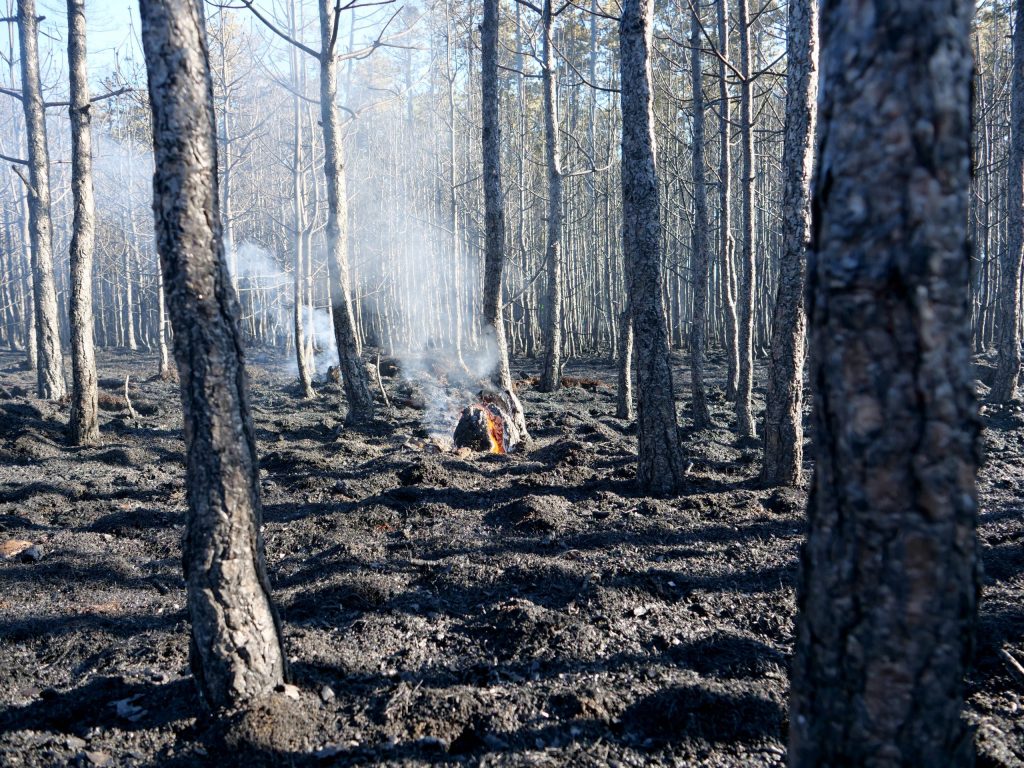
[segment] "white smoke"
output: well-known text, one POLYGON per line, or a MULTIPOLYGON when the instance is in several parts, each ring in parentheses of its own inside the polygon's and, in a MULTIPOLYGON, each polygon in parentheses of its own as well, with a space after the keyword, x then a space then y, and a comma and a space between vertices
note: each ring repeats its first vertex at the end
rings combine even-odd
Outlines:
MULTIPOLYGON (((234 258, 229 254, 227 260, 240 296, 248 292, 256 292, 265 300, 259 311, 271 313, 275 322, 283 332, 292 333, 294 318, 294 298, 292 277, 283 270, 272 253, 258 244, 246 241, 235 248, 234 258)), ((304 313, 305 332, 312 335, 314 344, 313 366, 317 376, 325 377, 329 367, 338 363, 337 349, 330 314, 326 309, 306 306, 304 313)), ((285 367, 291 375, 298 376, 298 365, 295 355, 290 354, 285 367)))

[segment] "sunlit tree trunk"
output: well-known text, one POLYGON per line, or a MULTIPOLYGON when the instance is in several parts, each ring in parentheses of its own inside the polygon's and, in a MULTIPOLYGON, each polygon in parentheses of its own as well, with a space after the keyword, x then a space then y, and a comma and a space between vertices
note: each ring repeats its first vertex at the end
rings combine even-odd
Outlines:
POLYGON ((327 241, 327 256, 331 293, 332 317, 344 389, 348 405, 347 422, 356 424, 371 422, 374 418, 374 404, 369 385, 367 370, 361 359, 350 292, 348 256, 348 206, 337 100, 337 66, 334 53, 336 42, 336 14, 333 0, 319 0, 321 42, 320 65, 320 104, 324 143, 324 164, 328 200, 327 241))
POLYGON ((31 246, 37 354, 37 393, 40 398, 59 401, 66 394, 53 263, 49 159, 43 101, 39 72, 38 29, 35 0, 18 0, 18 22, 21 53, 22 95, 27 137, 29 177, 28 181, 29 237, 31 246))
POLYGON ((500 123, 497 66, 497 44, 499 29, 499 0, 485 0, 481 27, 482 143, 484 178, 485 224, 485 260, 483 310, 483 321, 487 332, 494 340, 498 359, 497 374, 499 386, 510 389, 511 381, 501 306, 501 287, 505 256, 504 200, 501 183, 500 152, 500 123))
POLYGON ((684 471, 679 439, 667 334, 662 296, 663 282, 660 253, 661 230, 652 105, 651 53, 653 0, 624 0, 620 22, 620 60, 622 88, 622 144, 623 244, 636 360, 638 415, 638 486, 647 493, 670 493, 680 486, 684 471))
POLYGON ((71 442, 76 445, 92 444, 99 439, 98 414, 98 391, 94 344, 92 293, 93 252, 95 239, 95 202, 93 193, 92 172, 91 106, 86 63, 86 37, 85 0, 68 0, 68 53, 71 103, 69 109, 72 139, 72 187, 74 214, 70 254, 71 300, 70 305, 71 349, 73 374, 69 434, 71 442))
POLYGON ((739 307, 738 334, 739 359, 736 402, 737 430, 741 437, 752 437, 755 432, 752 409, 754 322, 754 275, 756 266, 754 252, 754 160, 753 155, 751 58, 748 0, 738 0, 738 34, 740 45, 740 119, 741 159, 740 192, 742 227, 740 243, 738 303, 739 307))
MULTIPOLYGON (((505 231, 504 208, 500 163, 501 149, 497 51, 499 30, 499 0, 485 0, 481 28, 481 63, 483 183, 485 211, 485 241, 482 320, 487 343, 495 346, 496 364, 493 379, 501 389, 514 394, 510 372, 501 299, 502 280, 505 258, 505 231)), ((528 439, 524 413, 519 409, 514 416, 522 434, 528 439)))
POLYGON ((739 364, 738 323, 736 311, 736 283, 732 226, 732 198, 731 189, 732 169, 731 152, 732 114, 727 77, 726 61, 729 55, 728 0, 718 0, 716 8, 719 52, 721 57, 718 61, 719 107, 719 254, 722 273, 722 290, 727 368, 727 398, 733 398, 736 394, 739 364))
POLYGON ((693 251, 693 280, 694 292, 690 340, 692 399, 692 416, 695 429, 705 429, 712 425, 707 403, 704 376, 704 360, 706 345, 707 304, 709 271, 708 248, 708 219, 704 156, 704 132, 705 124, 701 56, 701 39, 698 4, 694 6, 691 22, 691 81, 693 120, 692 127, 692 151, 694 218, 692 235, 693 251))
POLYGON ((545 354, 540 387, 545 392, 555 392, 561 387, 562 357, 563 293, 562 196, 563 189, 556 82, 557 78, 553 36, 553 13, 551 0, 544 0, 542 11, 543 44, 542 49, 542 69, 545 151, 548 187, 546 265, 548 282, 546 307, 547 315, 544 331, 545 354))
POLYGON ((186 445, 189 511, 184 548, 184 563, 192 631, 192 663, 197 684, 205 703, 214 708, 237 706, 269 693, 285 679, 285 655, 264 566, 259 473, 238 324, 238 303, 227 272, 220 224, 216 162, 216 135, 201 0, 141 0, 142 33, 153 113, 154 201, 157 243, 174 334, 174 350, 180 375, 186 445))
MULTIPOLYGON (((308 400, 315 395, 312 384, 312 365, 306 344, 303 317, 305 310, 303 289, 305 282, 305 261, 312 258, 304 247, 308 202, 306 198, 306 186, 303 181, 304 168, 303 129, 303 111, 300 95, 302 85, 299 70, 299 51, 293 46, 289 46, 289 60, 291 77, 293 130, 292 143, 292 235, 294 253, 293 306, 293 326, 296 361, 302 396, 308 400)), ((292 35, 297 33, 295 0, 291 0, 289 7, 289 28, 292 35)))
POLYGON ((803 379, 806 327, 804 300, 807 243, 810 235, 810 184, 813 161, 813 143, 816 118, 817 79, 817 0, 790 0, 787 33, 787 94, 786 123, 783 156, 782 245, 778 291, 774 311, 766 399, 762 480, 769 485, 797 485, 801 477, 803 453, 803 379))

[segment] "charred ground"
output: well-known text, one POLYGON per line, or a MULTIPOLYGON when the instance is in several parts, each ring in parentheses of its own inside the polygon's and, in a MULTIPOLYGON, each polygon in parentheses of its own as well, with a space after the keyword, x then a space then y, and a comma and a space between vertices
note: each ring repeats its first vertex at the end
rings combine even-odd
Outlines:
MULTIPOLYGON (((268 567, 283 620, 294 685, 251 713, 216 722, 201 716, 188 668, 188 629, 179 554, 185 514, 184 457, 177 384, 146 377, 156 364, 143 356, 101 358, 104 446, 76 449, 65 447, 66 407, 28 398, 33 380, 13 355, 0 355, 0 538, 33 541, 43 558, 0 561, 0 764, 13 765, 366 764, 783 765, 796 572, 805 494, 758 487, 758 447, 738 444, 729 429, 684 434, 689 484, 677 498, 643 499, 632 490, 636 435, 614 415, 614 370, 597 363, 570 365, 573 385, 552 396, 527 385, 520 391, 534 442, 528 450, 507 456, 436 454, 422 450, 417 409, 397 406, 372 430, 346 430, 340 421, 337 384, 321 384, 317 401, 301 402, 282 367, 251 364, 251 402, 260 448, 268 567), (122 398, 126 374, 137 418, 129 417, 122 398)), ((1022 689, 999 654, 1004 646, 1024 661, 1024 415, 1018 406, 984 411, 986 459, 980 478, 984 594, 967 717, 976 725, 980 766, 1024 765, 1022 689)), ((724 428, 734 420, 717 378, 711 392, 713 417, 724 428)))

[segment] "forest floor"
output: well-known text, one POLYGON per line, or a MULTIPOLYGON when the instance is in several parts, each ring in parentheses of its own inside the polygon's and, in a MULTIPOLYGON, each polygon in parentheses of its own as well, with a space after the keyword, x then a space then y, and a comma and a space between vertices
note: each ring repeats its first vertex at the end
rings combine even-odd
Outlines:
MULTIPOLYGON (((711 366, 714 431, 683 434, 690 467, 686 489, 670 500, 638 497, 633 486, 636 435, 614 415, 614 371, 602 363, 572 362, 566 375, 596 380, 546 396, 527 386, 520 392, 534 440, 529 450, 509 456, 438 454, 422 450, 418 410, 386 410, 381 425, 366 432, 342 427, 337 384, 321 385, 318 400, 299 402, 284 366, 250 364, 252 402, 261 460, 268 570, 281 612, 294 685, 252 712, 215 721, 202 715, 190 675, 180 547, 186 510, 178 385, 149 377, 156 361, 144 355, 101 355, 103 446, 71 450, 63 442, 68 408, 25 397, 34 382, 10 352, 0 356, 0 540, 32 541, 38 548, 0 563, 0 765, 365 765, 782 766, 785 760, 788 659, 793 643, 794 591, 806 493, 758 487, 759 449, 733 439, 731 410, 722 396, 721 360, 711 366), (128 416, 120 399, 128 373, 137 420, 128 416)), ((967 717, 975 727, 981 766, 1024 766, 1024 688, 999 655, 1005 646, 1024 661, 1024 418, 1019 405, 984 414, 986 457, 980 479, 984 590, 967 717)), ((680 358, 676 387, 685 392, 689 377, 680 358)))

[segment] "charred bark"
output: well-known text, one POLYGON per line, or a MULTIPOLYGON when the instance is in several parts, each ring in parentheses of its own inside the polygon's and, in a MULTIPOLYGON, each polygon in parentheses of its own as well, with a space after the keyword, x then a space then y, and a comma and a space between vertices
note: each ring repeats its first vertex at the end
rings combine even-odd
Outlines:
POLYGON ((633 385, 632 381, 633 371, 633 344, 634 338, 631 314, 628 308, 621 313, 618 330, 619 334, 618 340, 616 417, 632 421, 635 417, 633 385))
POLYGON ((47 136, 39 70, 38 29, 35 0, 18 0, 18 22, 21 51, 22 101, 26 123, 29 175, 27 194, 29 217, 29 238, 31 246, 37 358, 37 393, 40 398, 59 401, 66 393, 53 262, 51 206, 47 136))
POLYGON ((203 701, 213 708, 236 706, 267 693, 285 679, 285 655, 264 566, 258 462, 238 323, 239 307, 226 267, 218 207, 216 131, 201 0, 142 0, 141 5, 142 33, 153 116, 155 229, 180 378, 187 457, 188 519, 184 551, 184 564, 192 632, 192 666, 203 701))
POLYGON ((704 376, 709 268, 708 251, 708 218, 704 155, 704 133, 705 123, 701 60, 700 55, 701 46, 699 14, 699 3, 693 7, 691 25, 691 80, 693 117, 692 130, 692 152, 694 209, 693 238, 693 278, 694 292, 690 340, 692 400, 692 416, 695 429, 706 429, 712 425, 707 402, 704 376))
POLYGON ((1015 397, 1021 366, 1021 270, 1024 253, 1024 2, 1016 2, 1013 40, 1013 61, 1011 82, 1010 141, 1008 164, 1007 199, 1007 244, 1001 255, 1001 273, 998 308, 998 363, 989 397, 992 403, 1007 403, 1015 397))
POLYGON ((69 438, 73 445, 94 444, 99 438, 98 415, 98 388, 94 346, 92 290, 93 255, 95 239, 95 204, 92 179, 90 96, 86 64, 86 28, 84 0, 67 0, 69 34, 68 41, 70 100, 69 112, 72 140, 72 188, 74 215, 70 254, 70 273, 71 283, 70 316, 72 368, 72 392, 69 427, 69 438))
POLYGON ((971 383, 967 219, 971 167, 970 100, 972 65, 969 34, 973 3, 966 0, 938 4, 928 0, 896 0, 884 14, 866 14, 859 0, 825 0, 821 12, 823 82, 814 188, 809 304, 816 468, 808 512, 809 531, 802 562, 790 707, 790 766, 964 766, 973 764, 971 735, 961 718, 979 589, 975 535, 978 424, 971 383))
POLYGON ((620 50, 621 82, 630 85, 622 90, 622 142, 623 246, 627 277, 628 300, 632 318, 637 378, 638 424, 638 483, 643 492, 670 493, 680 486, 684 471, 680 446, 662 293, 663 287, 660 252, 661 228, 653 126, 651 57, 653 0, 625 0, 620 21, 620 50))
MULTIPOLYGON (((501 150, 497 52, 499 27, 499 0, 485 0, 481 33, 482 153, 485 214, 485 242, 482 322, 487 343, 494 343, 497 362, 493 376, 497 388, 503 391, 514 391, 511 379, 501 297, 505 255, 505 219, 500 160, 501 150)), ((515 416, 515 422, 525 441, 530 439, 522 409, 515 416)))
POLYGON ((770 485, 798 485, 801 478, 803 454, 803 377, 806 337, 804 299, 807 245, 810 234, 810 186, 813 164, 813 143, 816 118, 817 78, 817 0, 790 0, 787 34, 787 88, 786 123, 783 156, 782 250, 779 271, 779 283, 773 317, 764 427, 764 459, 761 480, 770 485))
POLYGON ((754 174, 752 116, 752 81, 748 0, 738 0, 738 34, 740 45, 740 121, 741 157, 740 194, 742 227, 740 245, 738 299, 738 369, 736 403, 737 431, 741 437, 753 437, 755 433, 752 405, 753 373, 754 295, 754 275, 756 267, 754 251, 754 214, 753 210, 754 174))
POLYGON ((563 319, 562 296, 562 179, 553 30, 552 0, 544 0, 542 11, 543 44, 542 51, 543 60, 542 69, 545 145, 548 187, 546 263, 548 284, 547 289, 547 320, 544 331, 545 353, 540 385, 541 391, 554 392, 561 388, 562 366, 562 329, 563 319))
POLYGON ((324 143, 324 163, 328 204, 326 235, 333 326, 348 409, 346 421, 354 425, 374 421, 374 405, 367 372, 360 355, 351 296, 348 256, 348 216, 346 183, 337 100, 337 68, 334 52, 336 41, 336 9, 333 0, 319 0, 321 42, 320 63, 320 104, 324 143))

